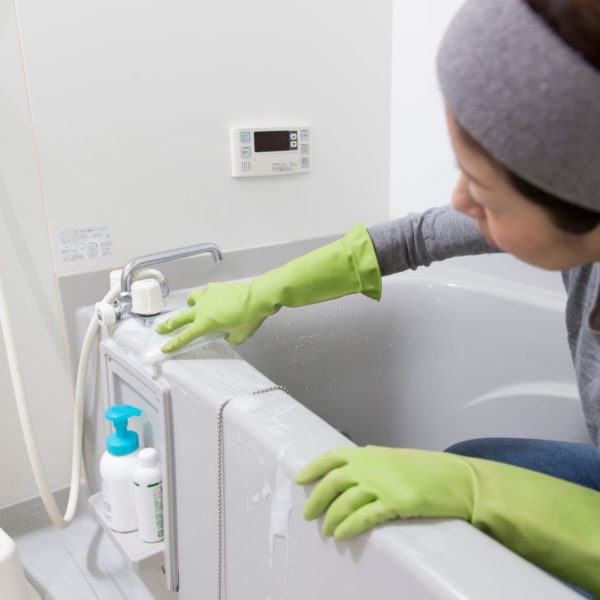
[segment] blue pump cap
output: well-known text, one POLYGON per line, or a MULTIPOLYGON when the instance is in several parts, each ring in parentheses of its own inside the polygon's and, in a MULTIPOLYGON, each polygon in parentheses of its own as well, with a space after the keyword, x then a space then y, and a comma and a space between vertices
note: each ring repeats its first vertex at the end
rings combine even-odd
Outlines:
POLYGON ((108 436, 106 444, 108 452, 113 455, 120 456, 126 455, 135 452, 139 446, 139 442, 137 432, 127 430, 129 417, 140 416, 142 411, 135 407, 125 404, 121 404, 112 406, 106 410, 105 417, 113 423, 116 432, 108 436))

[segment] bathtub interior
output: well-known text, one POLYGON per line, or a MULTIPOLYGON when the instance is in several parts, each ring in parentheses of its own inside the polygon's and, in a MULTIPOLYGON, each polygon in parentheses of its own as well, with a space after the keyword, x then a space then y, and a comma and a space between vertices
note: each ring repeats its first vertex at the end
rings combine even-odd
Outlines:
POLYGON ((272 380, 288 388, 292 396, 356 442, 440 450, 455 442, 475 437, 508 436, 558 439, 589 443, 574 378, 563 319, 563 299, 556 295, 472 274, 466 275, 442 266, 419 272, 400 274, 384 279, 383 297, 379 303, 361 296, 350 296, 323 304, 284 310, 267 320, 255 336, 235 350, 272 380))
POLYGON ((273 389, 273 383, 223 342, 216 342, 196 351, 194 358, 183 358, 165 363, 162 374, 171 389, 176 463, 180 590, 181 598, 214 597, 218 584, 218 525, 224 518, 223 582, 229 597, 250 600, 266 598, 319 598, 342 597, 355 600, 371 595, 380 598, 394 598, 399 588, 412 600, 474 598, 486 597, 501 600, 523 590, 555 599, 571 597, 566 588, 464 522, 444 519, 391 522, 349 542, 337 542, 320 534, 321 522, 306 523, 301 514, 310 488, 293 485, 293 474, 311 459, 332 448, 353 443, 282 390, 273 389), (224 440, 224 501, 216 500, 219 487, 216 415, 225 404, 223 428, 224 440), (271 390, 257 395, 249 390, 271 390), (219 502, 224 510, 219 517, 219 502))

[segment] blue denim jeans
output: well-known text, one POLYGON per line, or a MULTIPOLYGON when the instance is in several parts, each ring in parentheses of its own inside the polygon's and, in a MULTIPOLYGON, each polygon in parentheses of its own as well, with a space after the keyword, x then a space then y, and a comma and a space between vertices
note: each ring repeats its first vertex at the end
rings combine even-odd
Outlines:
MULTIPOLYGON (((532 439, 510 438, 482 438, 464 441, 451 446, 445 451, 465 456, 488 459, 521 467, 540 472, 600 491, 600 453, 592 446, 567 442, 532 439)), ((594 598, 583 590, 565 582, 570 587, 586 598, 594 598)))

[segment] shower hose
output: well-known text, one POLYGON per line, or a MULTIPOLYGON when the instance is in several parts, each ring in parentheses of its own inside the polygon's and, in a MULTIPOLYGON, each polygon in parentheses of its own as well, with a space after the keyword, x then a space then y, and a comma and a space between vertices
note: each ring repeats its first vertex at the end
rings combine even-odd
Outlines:
MULTIPOLYGON (((90 321, 83 342, 76 379, 72 439, 72 459, 69 497, 64 517, 60 512, 48 483, 41 459, 28 409, 14 335, 9 317, 7 302, 1 277, 0 278, 0 327, 3 334, 9 368, 19 417, 27 452, 36 484, 44 506, 52 523, 60 528, 66 528, 71 522, 76 512, 79 496, 82 455, 83 422, 87 373, 96 335, 99 325, 95 314, 90 321)), ((121 288, 116 286, 102 300, 112 304, 121 288)))

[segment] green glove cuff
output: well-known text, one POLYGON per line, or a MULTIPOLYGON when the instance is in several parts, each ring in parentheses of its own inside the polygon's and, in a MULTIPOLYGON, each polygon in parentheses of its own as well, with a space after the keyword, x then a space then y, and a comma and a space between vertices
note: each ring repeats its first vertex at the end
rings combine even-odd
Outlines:
POLYGON ((352 227, 348 233, 339 241, 346 246, 348 251, 353 256, 356 271, 360 279, 361 292, 368 297, 376 300, 380 300, 381 294, 381 274, 379 265, 372 241, 365 227, 359 223, 352 227))
POLYGON ((582 587, 596 595, 600 595, 600 527, 598 523, 600 516, 600 493, 592 489, 537 472, 506 464, 475 458, 463 458, 471 466, 474 477, 473 488, 476 498, 470 520, 473 525, 492 536, 515 552, 561 578, 582 587))
POLYGON ((281 306, 297 307, 333 299, 359 292, 373 299, 379 299, 381 295, 381 277, 376 254, 370 237, 365 227, 361 224, 357 224, 342 238, 312 251, 256 278, 251 283, 251 298, 264 316, 275 313, 281 306))

